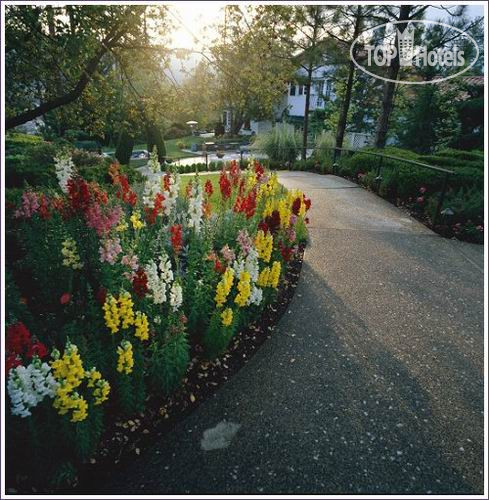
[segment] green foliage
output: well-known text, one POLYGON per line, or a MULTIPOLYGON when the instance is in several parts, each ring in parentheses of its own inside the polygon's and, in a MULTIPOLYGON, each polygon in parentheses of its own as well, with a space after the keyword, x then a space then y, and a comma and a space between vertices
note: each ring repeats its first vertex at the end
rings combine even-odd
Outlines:
POLYGON ((271 131, 258 135, 251 147, 261 153, 267 154, 271 161, 277 161, 286 164, 291 164, 295 161, 299 154, 301 149, 301 143, 302 139, 299 132, 294 131, 293 128, 284 126, 275 126, 271 131))
POLYGON ((22 154, 27 146, 31 146, 43 142, 42 136, 29 134, 15 132, 11 132, 6 135, 5 140, 5 149, 6 153, 11 155, 22 154))
POLYGON ((125 165, 129 164, 133 149, 134 145, 134 137, 126 130, 124 130, 120 133, 115 155, 120 164, 125 165))
POLYGON ((151 357, 150 374, 152 382, 156 389, 165 394, 169 394, 179 386, 186 372, 190 360, 189 349, 189 345, 186 334, 181 331, 172 334, 163 342, 155 340, 151 347, 151 357))
MULTIPOLYGON (((445 168, 453 171, 448 180, 449 193, 445 201, 445 206, 456 206, 457 214, 457 221, 477 220, 482 222, 483 206, 484 165, 483 153, 479 151, 462 151, 451 149, 443 149, 434 155, 419 155, 411 151, 394 148, 387 148, 383 151, 374 149, 362 150, 377 152, 383 154, 420 162, 429 165, 445 168)), ((445 174, 387 157, 382 160, 381 174, 382 180, 379 187, 379 194, 386 198, 410 203, 420 195, 420 188, 425 188, 428 201, 423 209, 431 218, 433 216, 445 174)), ((360 180, 364 184, 376 190, 378 185, 374 180, 377 174, 380 157, 369 155, 361 151, 352 156, 340 158, 340 174, 360 180)))
POLYGON ((165 144, 162 133, 160 129, 156 124, 152 123, 148 123, 146 127, 148 151, 153 151, 153 148, 156 146, 158 157, 160 164, 164 163, 166 155, 166 151, 165 144))
POLYGON ((99 143, 96 141, 90 140, 86 140, 84 141, 76 141, 75 143, 75 147, 82 150, 93 152, 98 152, 101 148, 99 143))
POLYGON ((6 147, 7 155, 5 159, 6 165, 6 187, 23 187, 25 183, 34 186, 53 186, 56 182, 56 178, 54 166, 54 158, 59 150, 54 144, 43 141, 35 135, 33 140, 27 139, 24 134, 17 134, 9 137, 6 141, 6 147))
POLYGON ((183 123, 172 123, 170 127, 166 131, 165 129, 164 138, 165 140, 172 139, 177 139, 185 137, 189 135, 190 131, 189 127, 183 123))
POLYGON ((233 317, 233 323, 229 326, 222 325, 221 312, 222 311, 218 310, 212 315, 209 326, 204 335, 203 341, 207 358, 212 360, 223 354, 226 350, 235 332, 237 319, 233 317))

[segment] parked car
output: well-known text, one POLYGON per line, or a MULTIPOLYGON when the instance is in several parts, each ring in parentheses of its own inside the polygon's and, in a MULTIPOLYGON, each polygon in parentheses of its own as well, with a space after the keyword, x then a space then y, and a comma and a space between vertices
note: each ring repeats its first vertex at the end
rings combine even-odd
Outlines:
POLYGON ((132 152, 131 159, 149 159, 149 154, 147 150, 136 150, 132 152))

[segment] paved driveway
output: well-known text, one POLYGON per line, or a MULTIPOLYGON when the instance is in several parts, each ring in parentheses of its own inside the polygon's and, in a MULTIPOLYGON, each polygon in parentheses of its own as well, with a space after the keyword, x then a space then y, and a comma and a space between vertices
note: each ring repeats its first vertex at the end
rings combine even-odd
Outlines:
POLYGON ((302 188, 312 199, 310 234, 311 242, 306 251, 302 274, 292 303, 273 334, 251 361, 210 399, 112 481, 101 493, 206 494, 427 494, 483 494, 483 248, 441 238, 382 199, 338 177, 286 171, 279 178, 288 187, 302 188), (205 452, 201 447, 203 432, 225 420, 241 426, 227 448, 205 452))

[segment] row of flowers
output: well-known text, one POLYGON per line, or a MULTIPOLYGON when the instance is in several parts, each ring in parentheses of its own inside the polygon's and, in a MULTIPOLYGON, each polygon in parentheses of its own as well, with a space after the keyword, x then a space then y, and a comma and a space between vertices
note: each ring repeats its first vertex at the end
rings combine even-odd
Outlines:
POLYGON ((17 246, 16 257, 8 259, 10 292, 7 302, 7 388, 11 403, 11 425, 30 433, 34 426, 22 427, 22 422, 38 414, 37 425, 60 418, 70 423, 64 427, 68 444, 59 453, 73 455, 70 460, 85 459, 93 452, 103 430, 99 409, 107 405, 112 414, 130 415, 143 410, 148 393, 168 394, 178 386, 186 372, 192 349, 201 346, 209 359, 222 354, 237 331, 258 318, 262 310, 274 300, 288 264, 307 237, 307 213, 311 203, 300 191, 288 191, 255 160, 243 171, 235 161, 221 172, 218 183, 195 175, 186 185, 178 175, 155 168, 142 185, 132 187, 116 163, 110 167, 111 186, 88 183, 78 175, 69 157, 55 160, 60 189, 56 192, 24 191, 21 202, 10 215, 8 233, 17 246))

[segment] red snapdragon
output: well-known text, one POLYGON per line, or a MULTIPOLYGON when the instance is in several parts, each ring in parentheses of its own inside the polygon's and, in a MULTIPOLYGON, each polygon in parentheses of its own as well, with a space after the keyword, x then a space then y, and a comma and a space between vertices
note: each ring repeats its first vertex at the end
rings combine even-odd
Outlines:
POLYGON ((181 223, 176 225, 171 226, 171 242, 174 250, 176 254, 180 253, 183 247, 183 234, 182 227, 181 223))

